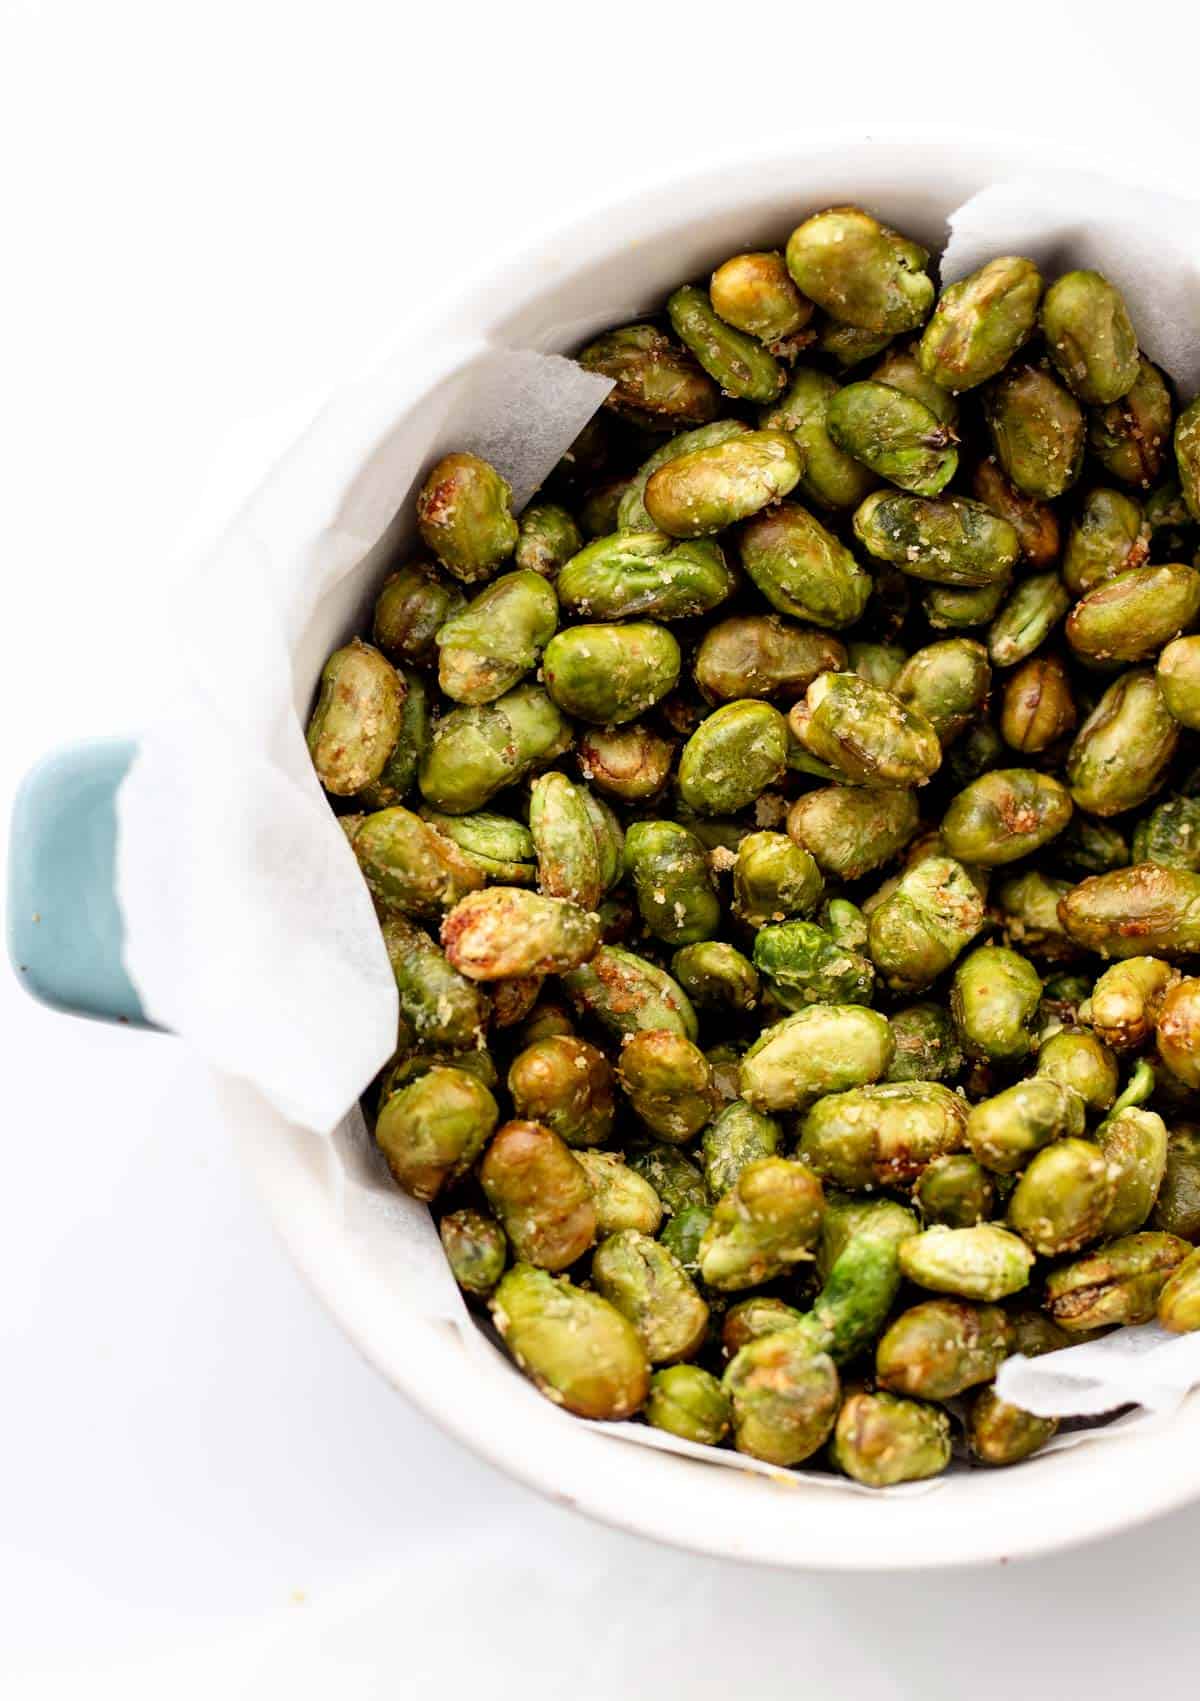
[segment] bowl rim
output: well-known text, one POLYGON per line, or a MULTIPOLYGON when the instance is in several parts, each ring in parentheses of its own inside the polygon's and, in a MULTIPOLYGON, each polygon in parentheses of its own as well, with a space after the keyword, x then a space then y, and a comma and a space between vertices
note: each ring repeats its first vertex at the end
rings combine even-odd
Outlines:
MULTIPOLYGON (((896 1499, 801 1489, 803 1505, 781 1522, 779 1488, 769 1480, 678 1457, 665 1472, 658 1452, 619 1443, 546 1404, 543 1421, 518 1429, 504 1423, 503 1375, 516 1375, 496 1355, 498 1383, 485 1391, 482 1361, 451 1325, 395 1314, 385 1332, 363 1320, 379 1314, 378 1278, 338 1224, 295 1140, 315 1139, 268 1118, 247 1113, 246 1103, 231 1119, 239 1151, 293 1260, 311 1288, 369 1362, 432 1421, 479 1455, 551 1500, 565 1502, 606 1524, 690 1551, 788 1568, 871 1571, 939 1568, 1045 1554, 1116 1532, 1200 1497, 1200 1450, 1191 1443, 1200 1414, 1200 1389, 1171 1421, 1098 1448, 1075 1448, 1026 1463, 1018 1480, 1033 1491, 997 1492, 1008 1472, 972 1472, 975 1490, 896 1499), (1142 1449, 1142 1470, 1112 1468, 1122 1446, 1142 1449), (796 1546, 796 1527, 816 1525, 811 1552, 796 1546), (1097 1494, 1095 1459, 1107 1460, 1108 1494, 1097 1494)), ((387 353, 388 364, 410 352, 419 379, 403 407, 419 409, 429 374, 453 370, 465 336, 507 342, 514 320, 551 290, 613 255, 615 243, 634 243, 685 213, 688 225, 732 208, 736 197, 794 184, 798 217, 813 198, 803 195, 803 178, 830 157, 879 165, 885 154, 898 191, 1020 175, 1043 169, 1046 145, 1029 136, 895 124, 792 132, 783 141, 720 151, 691 171, 665 170, 635 190, 612 189, 494 254, 429 314, 414 317, 387 353)), ((1122 154, 1054 141, 1055 168, 1126 184, 1147 182, 1122 154)), ((1170 188, 1157 171, 1149 181, 1170 188)))

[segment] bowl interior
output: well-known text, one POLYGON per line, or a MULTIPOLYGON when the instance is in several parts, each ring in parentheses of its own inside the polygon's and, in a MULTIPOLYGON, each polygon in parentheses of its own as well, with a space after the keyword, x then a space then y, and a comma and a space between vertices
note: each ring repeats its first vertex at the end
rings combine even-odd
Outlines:
MULTIPOLYGON (((386 1210, 347 1214, 326 1143, 287 1124, 250 1090, 225 1083, 225 1109, 281 1234, 315 1290, 368 1358, 406 1395, 472 1448, 539 1489, 613 1523, 701 1551, 776 1564, 867 1569, 957 1564, 1045 1551, 1128 1525, 1200 1493, 1200 1391, 1173 1420, 1154 1429, 1037 1458, 1012 1471, 962 1473, 935 1492, 896 1499, 837 1493, 820 1486, 764 1479, 623 1444, 528 1398, 505 1361, 464 1341, 450 1310, 432 1322, 405 1305, 406 1271, 386 1210)), ((1037 162, 1019 149, 899 140, 824 142, 649 190, 617 208, 599 211, 506 261, 423 334, 421 349, 445 350, 445 359, 416 358, 416 342, 381 374, 386 401, 351 485, 387 489, 398 428, 425 430, 426 462, 453 445, 462 422, 461 344, 476 342, 567 353, 596 330, 657 306, 672 287, 744 247, 780 246, 799 219, 822 206, 856 200, 935 250, 944 242, 946 214, 993 180, 1019 175, 1037 162)), ((355 571, 332 588, 317 607, 296 646, 297 703, 307 705, 324 655, 359 623, 386 562, 410 539, 412 490, 355 571)), ((330 489, 332 511, 343 518, 353 490, 330 489)))

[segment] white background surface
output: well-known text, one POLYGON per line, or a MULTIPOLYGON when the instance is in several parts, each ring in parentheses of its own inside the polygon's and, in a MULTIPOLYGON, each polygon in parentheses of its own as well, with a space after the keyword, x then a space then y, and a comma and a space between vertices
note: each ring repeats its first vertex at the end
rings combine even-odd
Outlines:
MULTIPOLYGON (((0 229, 0 571, 5 591, 5 736, 0 739, 0 802, 36 753, 78 735, 133 729, 170 678, 171 657, 155 639, 162 590, 177 570, 179 539, 233 509, 249 443, 265 467, 327 387, 525 229, 674 165, 681 169, 824 122, 947 121, 1080 143, 1090 131, 1186 182, 1197 166, 1193 76, 1200 29, 1178 4, 915 7, 704 6, 509 7, 274 4, 274 0, 0 0, 0 229)), ((738 1570, 599 1529, 507 1482, 428 1426, 359 1362, 284 1262, 208 1108, 203 1074, 174 1041, 64 1021, 30 1004, 0 968, 0 1049, 5 1087, 0 1225, 0 1689, 15 1696, 179 1696, 570 1695, 896 1697, 1110 1695, 1192 1681, 1199 1650, 1200 1509, 1162 1520, 1114 1543, 1028 1565, 951 1576, 846 1578, 738 1570)))

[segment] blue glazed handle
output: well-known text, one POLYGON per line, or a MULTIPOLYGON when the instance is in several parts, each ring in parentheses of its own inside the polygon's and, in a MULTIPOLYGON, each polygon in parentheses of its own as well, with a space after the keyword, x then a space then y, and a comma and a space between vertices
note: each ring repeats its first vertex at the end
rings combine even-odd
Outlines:
POLYGON ((107 738, 75 744, 47 756, 25 776, 14 803, 9 858, 8 947, 15 970, 29 994, 55 1009, 99 1019, 152 1028, 122 962, 123 923, 115 892, 116 792, 136 753, 135 742, 107 738))

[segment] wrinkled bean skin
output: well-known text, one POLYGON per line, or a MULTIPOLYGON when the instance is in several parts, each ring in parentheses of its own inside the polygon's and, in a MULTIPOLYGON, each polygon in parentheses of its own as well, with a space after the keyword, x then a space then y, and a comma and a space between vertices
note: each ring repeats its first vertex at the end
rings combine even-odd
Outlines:
POLYGON ((407 1026, 420 1045, 456 1049, 472 1048, 480 1039, 487 1021, 487 1003, 479 988, 452 966, 443 953, 427 934, 398 914, 389 914, 381 919, 381 934, 397 986, 402 1027, 407 1026))
POLYGON ((379 779, 401 730, 405 686, 402 677, 379 651, 357 639, 330 656, 322 673, 320 693, 307 730, 308 747, 317 775, 326 790, 336 796, 351 796, 379 779))
POLYGON ((702 425, 713 419, 719 409, 719 389, 686 351, 656 327, 643 324, 608 332, 588 345, 577 358, 583 368, 614 380, 614 386, 603 405, 631 423, 646 425, 653 429, 702 425))
POLYGON ((854 785, 889 787, 923 785, 941 766, 941 749, 935 727, 920 710, 906 705, 897 695, 871 685, 852 673, 825 673, 810 685, 803 702, 794 706, 787 721, 795 737, 818 759, 829 764, 854 785))
POLYGON ((1007 477, 993 457, 985 457, 975 465, 971 481, 973 496, 1012 526, 1017 534, 1022 558, 1031 570, 1042 571, 1054 565, 1060 554, 1060 525, 1054 508, 1018 489, 1007 477))
POLYGON ((724 1373, 723 1383, 732 1403, 735 1447, 741 1452, 780 1466, 794 1466, 811 1456, 827 1439, 836 1418, 840 1382, 832 1361, 825 1353, 813 1354, 806 1339, 781 1330, 752 1341, 742 1348, 724 1373))
POLYGON ((718 384, 724 393, 739 399, 768 403, 775 399, 786 381, 784 370, 755 337, 730 326, 716 311, 707 293, 693 286, 684 286, 672 294, 667 303, 667 314, 676 333, 698 362, 718 384))
POLYGON ((861 618, 872 589, 871 577, 855 560, 852 554, 810 513, 796 503, 781 503, 742 526, 738 542, 742 567, 766 600, 781 614, 825 628, 839 629, 861 618))
POLYGON ((890 562, 912 577, 949 587, 979 588, 1007 580, 1020 548, 1015 528, 982 504, 960 496, 929 497, 888 490, 871 493, 853 515, 855 536, 874 557, 890 562))
POLYGON ((463 704, 491 703, 517 684, 535 663, 558 624, 558 605, 554 590, 541 575, 529 570, 518 570, 495 579, 460 612, 443 623, 436 640, 439 650, 439 685, 444 695, 463 704))
POLYGON ((786 622, 775 615, 737 615, 709 628, 696 653, 693 675, 708 701, 719 703, 748 698, 795 700, 820 673, 845 667, 846 648, 828 633, 786 622))
POLYGON ((756 929, 769 923, 785 921, 788 917, 809 915, 816 906, 823 890, 823 880, 815 859, 786 834, 766 831, 747 835, 739 845, 733 871, 733 908, 739 919, 756 929))
POLYGON ((984 926, 985 908, 977 887, 959 862, 936 854, 921 861, 904 874, 893 891, 871 914, 868 943, 870 957, 890 988, 901 993, 922 993, 954 960, 984 926))
POLYGON ((968 1107, 958 1096, 939 1083, 918 1081, 865 1086, 826 1094, 807 1112, 800 1124, 799 1154, 824 1179, 843 1188, 898 1187, 914 1182, 929 1162, 964 1146, 968 1107))
POLYGON ((537 768, 548 765, 569 746, 571 734, 568 724, 550 697, 539 687, 523 683, 491 704, 459 707, 441 716, 418 773, 418 783, 424 800, 435 809, 451 815, 467 814, 482 807, 499 791, 537 768))
POLYGON ((874 380, 863 380, 845 387, 832 398, 826 411, 826 425, 833 443, 879 476, 923 497, 935 497, 949 483, 957 468, 956 436, 921 399, 874 380))
POLYGON ((1121 483, 1148 491, 1163 473, 1170 447, 1173 409, 1170 394, 1159 370, 1142 356, 1133 385, 1124 396, 1111 404, 1093 409, 1088 418, 1087 445, 1109 475, 1121 483))
POLYGON ((1009 255, 994 260, 944 290, 922 336, 919 359, 923 371, 945 389, 954 392, 975 388, 1001 371, 1034 330, 1043 285, 1041 275, 1030 260, 1009 255))
POLYGON ((912 1081, 942 1081, 953 1077, 961 1071, 964 1059, 952 1018, 940 1005, 928 1002, 911 1005, 898 1011, 890 1018, 895 1050, 893 1060, 886 1077, 889 1082, 912 1081))
POLYGON ((671 976, 644 957, 615 946, 602 946, 580 967, 562 976, 564 986, 576 1010, 601 1022, 614 1035, 622 1037, 644 1031, 668 1030, 694 1039, 698 1031, 695 1014, 683 990, 671 976))
POLYGON ((469 894, 450 911, 442 925, 442 944, 450 964, 474 981, 491 981, 536 974, 565 973, 590 959, 600 940, 599 918, 566 900, 543 896, 523 889, 497 886, 469 894))
POLYGON ((602 895, 614 881, 621 862, 623 839, 619 826, 615 828, 615 838, 610 838, 607 817, 596 815, 601 806, 584 788, 576 785, 560 772, 541 775, 531 786, 529 805, 529 831, 536 852, 539 890, 548 897, 565 899, 588 912, 598 908, 602 895))
POLYGON ((820 1181, 806 1164, 779 1157, 767 1157, 753 1161, 742 1168, 734 1185, 718 1200, 700 1246, 699 1257, 701 1276, 708 1286, 727 1292, 757 1286, 812 1258, 825 1202, 820 1181))
POLYGON ((592 1259, 592 1286, 633 1324, 651 1365, 670 1363, 692 1357, 704 1340, 710 1310, 670 1250, 636 1229, 624 1229, 602 1240, 592 1259))
POLYGON ((828 932, 810 921, 790 920, 759 928, 754 945, 754 966, 764 978, 775 998, 785 1009, 796 1010, 813 1003, 869 1004, 873 995, 875 974, 871 962, 857 951, 838 943, 828 932))
POLYGON ((800 453, 802 464, 798 492, 821 508, 836 510, 854 508, 877 483, 876 475, 835 444, 828 431, 826 419, 829 402, 838 393, 838 382, 827 374, 802 365, 794 371, 789 387, 778 402, 759 417, 763 428, 790 432, 800 453))
POLYGON ((1179 725, 1169 713, 1155 676, 1151 669, 1135 669, 1121 675, 1110 685, 1078 731, 1066 758, 1065 776, 1074 804, 1092 814, 1107 818, 1140 806, 1160 788, 1179 741, 1179 725))
POLYGON ((1012 368, 984 391, 984 411, 996 457, 1004 473, 1020 491, 1045 502, 1059 497, 1075 483, 1082 468, 1085 431, 1084 418, 1077 401, 1042 370, 1034 366, 1012 368))
POLYGON ((380 908, 426 919, 435 918, 443 908, 484 884, 484 875, 447 835, 408 810, 398 806, 366 815, 352 840, 355 855, 368 886, 380 908))
POLYGON ((793 804, 787 818, 788 835, 811 854, 823 870, 841 880, 854 880, 891 860, 917 832, 919 807, 913 790, 832 786, 810 792, 793 804))
POLYGON ((563 609, 604 621, 620 620, 634 615, 669 620, 708 613, 731 595, 735 582, 720 548, 710 540, 677 541, 654 530, 604 536, 586 545, 564 565, 555 586, 563 609))
POLYGON ((1189 1245, 1176 1237, 1159 1232, 1143 1232, 1116 1239, 1089 1256, 1051 1272, 1046 1282, 1046 1307, 1055 1322, 1072 1334, 1111 1324, 1138 1324, 1154 1317, 1159 1297, 1170 1275, 1192 1253, 1189 1245))
POLYGON ((705 1179, 711 1196, 717 1200, 734 1186, 748 1164, 777 1154, 783 1137, 777 1121, 740 1100, 736 1100, 723 1108, 704 1130, 701 1145, 705 1179))

